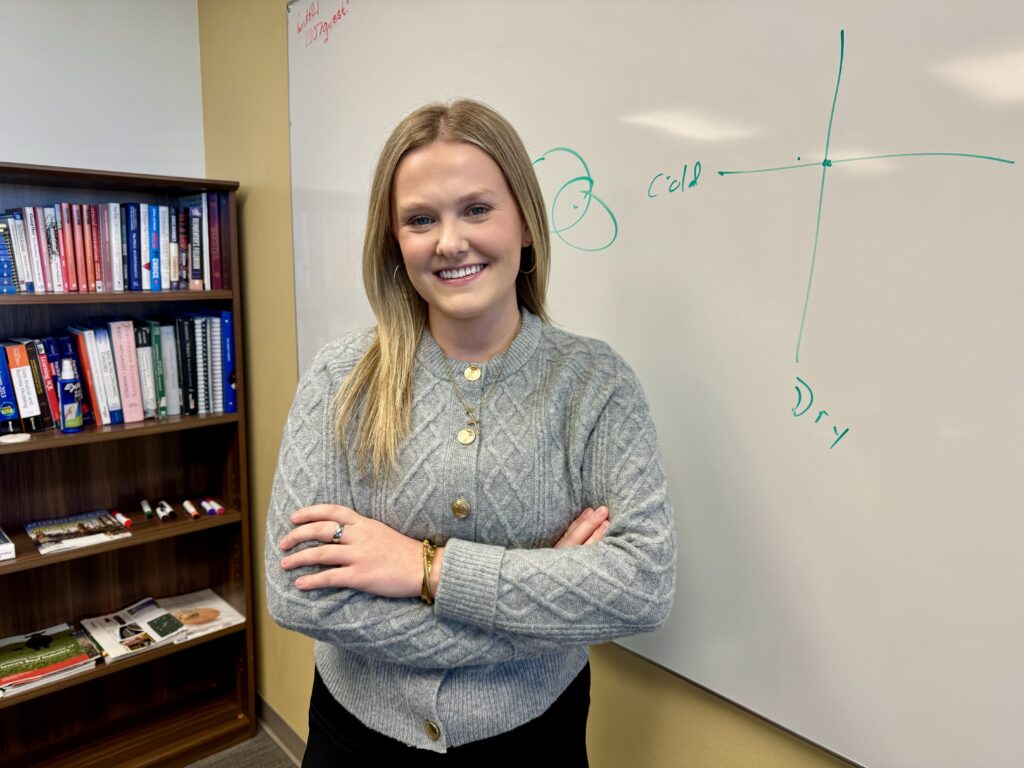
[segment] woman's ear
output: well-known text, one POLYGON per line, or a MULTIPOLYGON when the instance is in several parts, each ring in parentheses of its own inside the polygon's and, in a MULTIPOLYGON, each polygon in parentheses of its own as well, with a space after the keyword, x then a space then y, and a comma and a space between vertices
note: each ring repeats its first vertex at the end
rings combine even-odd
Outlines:
POLYGON ((527 226, 524 226, 524 229, 522 241, 522 247, 524 248, 532 246, 533 241, 527 226))

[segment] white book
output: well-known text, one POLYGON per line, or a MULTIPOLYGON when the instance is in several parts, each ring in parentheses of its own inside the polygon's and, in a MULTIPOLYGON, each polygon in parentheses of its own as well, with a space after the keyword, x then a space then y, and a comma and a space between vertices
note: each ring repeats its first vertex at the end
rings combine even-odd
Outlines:
POLYGON ((169 290, 171 286, 170 248, 169 209, 165 204, 159 207, 159 222, 160 264, 161 286, 161 290, 169 290))
POLYGON ((220 318, 211 316, 207 320, 207 332, 209 341, 210 359, 209 371, 210 370, 211 400, 212 412, 217 413, 224 413, 223 388, 223 379, 222 374, 223 364, 221 346, 220 318))
POLYGON ((46 289, 46 283, 43 278, 40 245, 37 232, 34 207, 24 207, 22 212, 29 252, 30 262, 33 274, 36 293, 44 293, 46 289))
POLYGON ((123 413, 112 345, 108 328, 99 328, 94 331, 95 338, 99 356, 99 365, 108 407, 113 421, 113 411, 121 412, 121 422, 123 422, 123 413))
POLYGON ((98 412, 99 421, 100 425, 111 425, 111 418, 104 383, 104 378, 101 374, 100 370, 99 355, 94 333, 92 329, 77 327, 73 329, 81 332, 84 337, 88 362, 82 361, 83 365, 87 364, 89 367, 97 402, 94 404, 98 412))
POLYGON ((136 352, 140 374, 144 414, 145 418, 155 418, 157 414, 157 402, 156 395, 153 350, 152 346, 136 346, 136 352))
POLYGON ((23 292, 27 291, 27 285, 31 282, 35 291, 34 277, 31 268, 31 262, 27 244, 24 223, 21 217, 12 216, 9 220, 11 226, 12 240, 14 245, 16 264, 19 275, 19 289, 23 292))
POLYGON ((203 271, 204 271, 204 289, 207 291, 211 290, 211 272, 209 242, 209 223, 208 200, 207 193, 203 192, 201 196, 202 218, 203 271))
POLYGON ((142 291, 152 291, 151 238, 149 215, 149 204, 139 203, 139 232, 140 250, 142 291))
POLYGON ((101 274, 96 277, 96 292, 111 292, 113 288, 111 277, 112 269, 110 242, 109 211, 105 205, 98 205, 97 210, 100 256, 101 274))
POLYGON ((110 240, 113 292, 124 292, 121 226, 121 211, 119 203, 108 203, 108 208, 110 224, 110 240))
MULTIPOLYGON (((59 212, 59 207, 45 207, 43 212, 46 231, 51 283, 54 293, 65 293, 66 289, 63 279, 63 270, 60 257, 60 251, 57 231, 62 228, 59 212)), ((72 231, 68 228, 68 232, 72 231)))
POLYGON ((167 408, 168 416, 177 416, 181 414, 181 403, 177 353, 177 343, 174 325, 162 325, 160 329, 161 341, 161 352, 163 361, 165 390, 167 399, 167 408))
POLYGON ((196 317, 192 319, 195 348, 197 391, 197 406, 199 415, 204 415, 210 413, 209 401, 208 360, 205 317, 196 317))

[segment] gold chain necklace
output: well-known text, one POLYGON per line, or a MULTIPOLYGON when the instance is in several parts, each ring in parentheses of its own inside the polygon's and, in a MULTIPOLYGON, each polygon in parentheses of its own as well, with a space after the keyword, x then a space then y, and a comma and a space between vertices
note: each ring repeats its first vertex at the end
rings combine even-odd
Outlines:
MULTIPOLYGON (((467 419, 467 426, 458 433, 457 438, 462 445, 469 445, 478 437, 481 419, 463 397, 453 371, 451 359, 445 355, 445 368, 457 398, 463 406, 467 419)), ((503 371, 508 358, 508 353, 511 347, 519 333, 522 323, 521 317, 512 340, 503 353, 501 362, 497 373, 486 388, 482 391, 480 401, 478 405, 478 411, 482 414, 484 405, 494 383, 499 380, 503 371)))

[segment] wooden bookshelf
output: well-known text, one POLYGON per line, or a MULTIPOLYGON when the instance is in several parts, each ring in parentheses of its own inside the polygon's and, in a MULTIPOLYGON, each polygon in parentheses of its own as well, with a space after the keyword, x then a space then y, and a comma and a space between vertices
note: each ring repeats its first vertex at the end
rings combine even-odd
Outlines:
POLYGON ((40 688, 0 700, 0 735, 4 766, 183 766, 256 734, 253 612, 246 442, 244 359, 238 252, 236 182, 154 176, 0 163, 0 209, 57 203, 143 202, 171 206, 183 197, 205 191, 227 194, 223 289, 210 291, 141 291, 120 293, 0 295, 0 338, 57 335, 71 324, 96 324, 113 317, 137 320, 163 319, 185 311, 233 311, 237 413, 150 419, 134 424, 88 427, 77 435, 48 430, 20 443, 0 444, 0 525, 15 543, 16 559, 0 562, 0 592, 6 597, 0 616, 0 638, 113 612, 149 595, 157 598, 211 588, 248 618, 246 623, 189 642, 159 648, 113 665, 104 665, 40 688), (132 536, 95 546, 41 556, 22 528, 23 523, 98 509, 117 509, 133 519, 132 536), (224 515, 202 515, 194 521, 181 510, 182 499, 217 498, 226 508, 224 515), (165 523, 143 517, 138 500, 169 500, 179 517, 165 523))

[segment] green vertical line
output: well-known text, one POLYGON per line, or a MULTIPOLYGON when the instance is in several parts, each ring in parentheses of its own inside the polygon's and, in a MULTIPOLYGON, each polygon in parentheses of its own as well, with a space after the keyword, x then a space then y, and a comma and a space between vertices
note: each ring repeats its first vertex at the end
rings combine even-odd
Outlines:
POLYGON ((819 239, 821 215, 826 174, 831 163, 828 156, 832 128, 835 110, 841 79, 844 50, 844 30, 840 30, 840 57, 836 84, 827 131, 824 159, 822 163, 822 174, 819 197, 816 228, 807 288, 796 349, 796 363, 800 362, 800 351, 812 287, 816 261, 816 253, 819 239))

